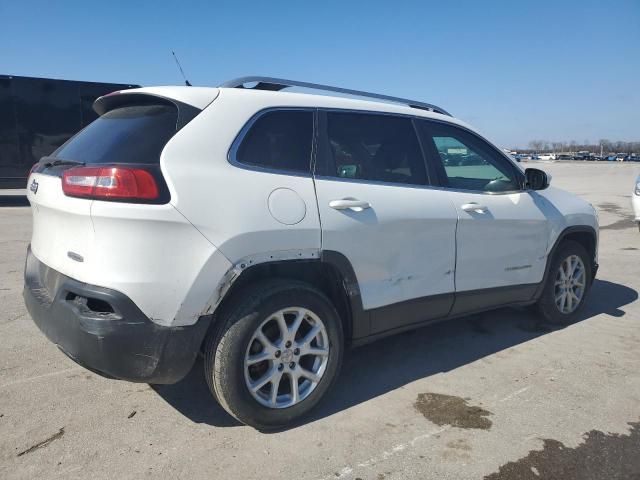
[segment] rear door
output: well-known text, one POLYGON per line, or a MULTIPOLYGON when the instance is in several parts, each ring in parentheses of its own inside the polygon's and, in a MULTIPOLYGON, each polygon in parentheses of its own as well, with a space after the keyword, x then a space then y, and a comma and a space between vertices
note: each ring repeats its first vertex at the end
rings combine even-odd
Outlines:
POLYGON ((452 304, 454 285, 456 211, 446 193, 430 188, 423 156, 411 118, 385 114, 345 111, 321 111, 319 117, 318 153, 315 174, 315 182, 322 229, 322 250, 340 252, 350 261, 357 278, 364 309, 371 311, 371 334, 384 331, 447 314, 452 304))
POLYGON ((454 313, 475 310, 500 304, 528 300, 542 278, 545 266, 549 224, 541 208, 545 200, 535 193, 522 189, 522 172, 486 141, 467 130, 448 123, 420 119, 418 123, 425 148, 435 169, 439 172, 439 181, 457 210, 459 219, 457 232, 456 291, 456 303, 454 313))

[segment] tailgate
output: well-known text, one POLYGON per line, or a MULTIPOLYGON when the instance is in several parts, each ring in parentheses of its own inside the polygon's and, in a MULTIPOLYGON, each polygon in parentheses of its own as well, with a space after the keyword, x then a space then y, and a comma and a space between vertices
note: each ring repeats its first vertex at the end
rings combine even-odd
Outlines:
POLYGON ((31 246, 33 253, 39 260, 55 270, 80 281, 86 281, 87 264, 83 260, 89 256, 89 250, 92 244, 94 235, 90 212, 92 200, 69 197, 63 194, 61 179, 56 176, 34 173, 29 178, 27 192, 28 199, 32 207, 33 227, 31 246))

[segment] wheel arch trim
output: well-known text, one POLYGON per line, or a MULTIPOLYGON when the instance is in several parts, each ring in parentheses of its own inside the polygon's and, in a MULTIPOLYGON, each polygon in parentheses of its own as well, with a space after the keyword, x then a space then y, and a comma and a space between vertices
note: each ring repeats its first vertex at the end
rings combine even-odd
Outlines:
POLYGON ((342 283, 339 287, 343 290, 348 303, 349 316, 346 320, 348 329, 345 333, 347 340, 368 336, 370 332, 370 316, 363 308, 359 285, 351 262, 340 252, 328 250, 310 249, 295 249, 260 253, 247 256, 234 263, 222 277, 201 315, 211 315, 215 313, 220 305, 230 292, 237 281, 254 267, 272 264, 277 265, 285 263, 290 264, 298 262, 317 262, 327 264, 336 270, 342 278, 342 283))
POLYGON ((589 234, 592 238, 594 249, 594 258, 591 259, 592 261, 591 283, 594 280, 598 267, 597 261, 598 237, 596 230, 592 226, 586 225, 575 225, 573 226, 568 226, 560 232, 547 254, 547 259, 543 278, 536 291, 534 297, 536 300, 541 296, 549 276, 550 275, 551 263, 557 252, 559 247, 568 236, 574 234, 589 234))

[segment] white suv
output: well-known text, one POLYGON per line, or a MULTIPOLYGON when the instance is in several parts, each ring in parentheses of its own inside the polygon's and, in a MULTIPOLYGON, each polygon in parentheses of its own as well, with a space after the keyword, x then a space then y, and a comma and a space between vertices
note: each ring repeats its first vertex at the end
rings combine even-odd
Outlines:
POLYGON ((640 174, 636 179, 635 183, 632 198, 632 206, 634 213, 635 220, 637 223, 640 231, 640 174))
POLYGON ((430 323, 504 306, 536 304, 546 319, 562 323, 574 318, 585 301, 597 269, 598 223, 591 204, 549 185, 544 171, 523 169, 471 128, 434 105, 402 99, 273 78, 247 77, 215 88, 167 87, 132 89, 100 97, 93 107, 102 116, 36 165, 30 176, 28 194, 33 214, 33 234, 25 269, 25 301, 32 318, 49 339, 75 361, 105 376, 139 382, 173 383, 187 375, 200 351, 204 354, 206 380, 214 396, 229 413, 244 423, 263 429, 286 426, 310 410, 328 390, 339 372, 345 346, 359 344, 430 323), (281 92, 290 85, 370 97, 367 101, 334 96, 281 92))

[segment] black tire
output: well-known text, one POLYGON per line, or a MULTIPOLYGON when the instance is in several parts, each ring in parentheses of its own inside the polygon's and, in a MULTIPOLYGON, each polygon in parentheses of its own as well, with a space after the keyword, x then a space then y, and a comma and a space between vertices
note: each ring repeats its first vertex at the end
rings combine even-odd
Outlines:
POLYGON ((308 284, 296 280, 279 279, 259 282, 246 287, 240 292, 236 292, 217 320, 219 327, 209 335, 205 342, 204 369, 207 383, 214 397, 227 412, 241 422, 260 430, 270 430, 289 426, 310 412, 333 384, 341 367, 344 345, 342 325, 339 315, 330 300, 320 291, 308 284), (323 321, 329 341, 329 353, 325 371, 315 388, 305 399, 290 407, 277 409, 264 406, 253 397, 245 383, 244 358, 253 335, 264 320, 275 312, 295 305, 310 310, 323 321))
POLYGON ((575 241, 564 241, 559 247, 552 260, 549 271, 543 291, 536 305, 538 312, 550 323, 561 325, 565 325, 575 321, 584 306, 589 294, 592 282, 593 269, 592 260, 583 246, 575 241), (562 262, 572 255, 579 256, 585 267, 585 282, 584 293, 577 307, 570 313, 563 313, 557 305, 555 299, 555 286, 556 276, 562 262))

